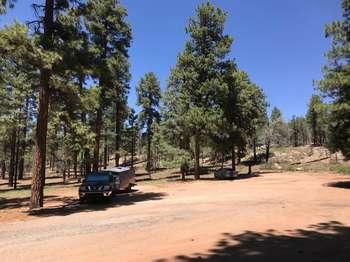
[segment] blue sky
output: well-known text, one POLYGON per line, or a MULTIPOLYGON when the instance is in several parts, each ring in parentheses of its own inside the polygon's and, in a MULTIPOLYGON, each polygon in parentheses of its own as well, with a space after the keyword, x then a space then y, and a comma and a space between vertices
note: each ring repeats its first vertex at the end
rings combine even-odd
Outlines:
MULTIPOLYGON (((270 105, 279 107, 287 120, 293 115, 304 115, 309 98, 314 91, 313 80, 318 80, 322 77, 321 69, 325 62, 324 53, 330 48, 330 40, 324 38, 324 25, 341 17, 340 0, 211 0, 212 3, 227 11, 229 15, 226 24, 226 32, 235 38, 230 56, 235 59, 241 69, 247 71, 253 81, 263 88, 267 96, 270 105)), ((195 7, 205 1, 195 0, 120 0, 129 12, 128 20, 132 27, 133 33, 133 42, 129 52, 132 78, 129 99, 130 106, 135 106, 135 87, 140 78, 147 72, 152 71, 156 73, 160 80, 163 90, 166 86, 166 81, 171 67, 175 64, 177 55, 183 48, 186 40, 185 27, 189 18, 195 14, 195 7)), ((16 7, 5 16, 0 17, 0 26, 9 23, 16 19, 20 21, 29 21, 33 13, 29 4, 34 1, 18 0, 16 7)))

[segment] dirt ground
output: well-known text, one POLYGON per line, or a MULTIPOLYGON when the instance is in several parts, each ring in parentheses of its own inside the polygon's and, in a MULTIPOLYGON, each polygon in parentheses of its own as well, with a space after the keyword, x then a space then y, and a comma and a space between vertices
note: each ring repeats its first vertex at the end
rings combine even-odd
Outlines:
POLYGON ((267 173, 254 176, 245 176, 233 181, 217 181, 209 178, 196 182, 168 182, 161 180, 154 182, 140 182, 132 193, 118 195, 111 203, 94 203, 78 205, 76 183, 62 188, 53 186, 47 190, 45 209, 30 216, 26 211, 27 191, 23 191, 23 196, 11 197, 10 193, 0 190, 0 261, 186 261, 282 261, 350 261, 350 177, 324 173, 318 174, 296 172, 294 173, 267 173))

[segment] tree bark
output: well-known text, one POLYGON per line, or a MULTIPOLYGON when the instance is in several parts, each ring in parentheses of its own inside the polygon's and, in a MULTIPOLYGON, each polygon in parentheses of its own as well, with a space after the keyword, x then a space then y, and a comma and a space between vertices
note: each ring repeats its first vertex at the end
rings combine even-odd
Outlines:
POLYGON ((253 142, 253 153, 254 163, 257 163, 257 159, 256 146, 256 138, 254 135, 253 142))
POLYGON ((76 151, 74 154, 74 161, 73 165, 74 173, 74 177, 76 180, 77 176, 77 168, 78 162, 77 164, 78 158, 78 154, 76 151))
POLYGON ((107 129, 105 129, 104 138, 104 157, 103 168, 106 169, 107 169, 108 161, 108 153, 107 138, 107 129))
POLYGON ((194 140, 195 138, 195 148, 194 152, 195 156, 195 173, 194 175, 195 179, 200 179, 200 141, 199 134, 196 134, 194 140))
POLYGON ((67 183, 66 182, 66 161, 64 161, 63 174, 62 179, 63 177, 63 184, 67 183))
POLYGON ((53 151, 52 150, 51 157, 51 170, 54 171, 55 165, 56 164, 55 161, 55 156, 53 151))
POLYGON ((231 156, 232 158, 232 170, 235 171, 236 171, 236 158, 235 149, 235 145, 233 145, 232 148, 231 156))
POLYGON ((24 110, 23 121, 23 126, 21 144, 20 157, 19 166, 18 179, 23 179, 24 175, 24 160, 26 148, 27 141, 26 143, 27 137, 27 128, 28 116, 29 104, 29 100, 30 99, 26 98, 26 102, 24 110))
POLYGON ((6 169, 6 164, 5 160, 2 160, 1 163, 1 177, 4 181, 5 177, 6 169))
POLYGON ((1 177, 4 181, 5 178, 6 172, 6 163, 7 149, 7 145, 4 141, 3 148, 3 158, 1 162, 1 177))
POLYGON ((269 141, 266 145, 266 149, 265 156, 266 163, 268 163, 269 159, 270 147, 270 143, 269 141))
POLYGON ((115 134, 116 132, 115 139, 115 166, 119 166, 120 164, 120 145, 121 133, 120 135, 121 129, 121 107, 119 99, 118 100, 116 103, 116 112, 115 117, 116 115, 115 124, 115 134))
POLYGON ((96 121, 95 126, 95 140, 93 156, 93 171, 97 172, 99 169, 99 161, 100 143, 101 136, 102 120, 102 108, 99 108, 97 111, 96 121))
POLYGON ((134 126, 132 126, 132 137, 131 152, 131 167, 133 170, 134 166, 134 162, 135 146, 135 135, 134 126))
POLYGON ((222 153, 221 156, 221 167, 223 170, 225 159, 225 153, 222 153))
POLYGON ((152 166, 151 161, 151 142, 152 138, 150 128, 149 129, 147 137, 147 171, 151 171, 151 164, 152 166))
POLYGON ((70 171, 71 163, 70 159, 69 158, 67 161, 67 173, 69 179, 71 175, 70 171))
POLYGON ((248 175, 252 174, 252 167, 251 169, 252 163, 249 163, 248 166, 248 175))
MULTIPOLYGON (((45 182, 46 149, 47 128, 48 118, 49 96, 50 90, 49 83, 52 72, 48 69, 43 68, 40 72, 38 111, 35 140, 35 145, 33 159, 32 180, 30 204, 30 209, 38 208, 43 206, 43 194, 45 182)), ((54 8, 54 0, 46 0, 45 5, 45 14, 43 20, 44 33, 42 44, 44 50, 51 50, 53 43, 54 8)))
POLYGON ((15 162, 14 179, 14 189, 17 189, 17 183, 18 173, 19 161, 20 145, 20 138, 19 131, 18 131, 16 143, 16 151, 15 162))
POLYGON ((89 174, 91 171, 90 153, 90 150, 89 149, 85 149, 84 155, 85 169, 85 175, 89 174))
POLYGON ((13 187, 14 185, 15 168, 16 154, 16 142, 17 138, 16 133, 16 128, 13 128, 10 141, 10 155, 9 172, 8 183, 9 187, 13 187))

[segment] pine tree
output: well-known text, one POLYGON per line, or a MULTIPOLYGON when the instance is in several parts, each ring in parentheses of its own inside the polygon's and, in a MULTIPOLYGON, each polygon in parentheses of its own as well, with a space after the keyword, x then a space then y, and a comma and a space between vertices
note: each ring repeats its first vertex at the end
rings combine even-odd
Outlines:
POLYGON ((93 170, 97 171, 99 166, 100 146, 101 134, 103 123, 103 114, 115 94, 116 89, 121 85, 119 74, 121 70, 125 72, 125 62, 128 55, 127 51, 131 40, 131 30, 129 24, 124 20, 127 14, 125 9, 117 2, 113 0, 101 1, 103 0, 93 1, 87 1, 84 17, 86 27, 90 35, 91 43, 91 50, 93 54, 93 78, 97 79, 100 90, 98 101, 98 107, 96 113, 95 125, 94 129, 95 135, 93 170))
POLYGON ((141 127, 146 127, 147 145, 147 161, 146 168, 149 172, 152 168, 151 150, 152 136, 153 136, 152 127, 153 123, 160 121, 159 106, 159 101, 161 96, 160 85, 159 81, 154 73, 151 72, 146 74, 139 82, 137 87, 138 105, 142 107, 142 110, 139 115, 140 119, 141 127))
POLYGON ((201 141, 208 124, 211 120, 216 119, 218 115, 218 111, 215 107, 215 98, 219 90, 223 88, 224 84, 220 76, 220 72, 226 64, 225 57, 229 53, 232 40, 230 36, 224 34, 224 26, 227 13, 207 2, 199 6, 196 10, 196 17, 190 19, 189 23, 186 29, 189 38, 185 45, 185 49, 178 57, 176 66, 172 70, 169 80, 169 88, 176 92, 177 101, 179 109, 176 111, 179 113, 177 122, 183 124, 187 134, 193 138, 194 144, 195 174, 197 180, 199 177, 200 166, 199 162, 201 147, 201 141))
POLYGON ((34 67, 27 63, 27 57, 26 53, 34 48, 33 43, 29 37, 26 28, 22 25, 17 23, 10 27, 6 27, 0 31, 1 38, 0 43, 0 51, 2 54, 2 58, 0 58, 0 93, 2 97, 2 106, 0 109, 0 122, 4 133, 8 138, 10 151, 9 172, 9 186, 16 188, 17 184, 17 177, 22 178, 24 161, 23 156, 25 149, 27 118, 29 106, 29 101, 34 95, 33 86, 34 80, 37 76, 34 67), (14 50, 9 46, 15 39, 19 47, 14 50))
POLYGON ((332 38, 332 45, 331 50, 327 53, 328 65, 324 67, 324 79, 318 82, 319 89, 331 98, 332 100, 331 110, 329 120, 329 131, 328 146, 332 152, 341 151, 346 159, 350 159, 350 62, 349 64, 350 51, 349 47, 350 43, 350 0, 342 0, 343 15, 343 19, 339 21, 336 21, 326 26, 325 34, 327 38, 332 38))
POLYGON ((313 95, 310 100, 308 107, 308 111, 306 117, 311 130, 312 142, 314 146, 321 146, 324 144, 326 137, 327 127, 328 109, 327 111, 328 106, 322 101, 321 97, 317 95, 313 95))
POLYGON ((270 126, 272 135, 271 138, 271 144, 277 146, 285 146, 289 145, 289 128, 283 118, 282 113, 276 106, 272 110, 270 120, 271 118, 271 122, 270 126))
POLYGON ((17 0, 0 0, 0 14, 2 14, 6 12, 7 8, 13 8, 16 1, 17 0))

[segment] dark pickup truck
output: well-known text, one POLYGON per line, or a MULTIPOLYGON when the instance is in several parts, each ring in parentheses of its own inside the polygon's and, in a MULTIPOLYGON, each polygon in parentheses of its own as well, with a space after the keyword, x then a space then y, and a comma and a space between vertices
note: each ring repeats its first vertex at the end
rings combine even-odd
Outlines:
POLYGON ((112 198, 117 192, 122 191, 130 191, 135 184, 135 177, 134 172, 132 169, 125 167, 116 167, 106 170, 97 172, 93 172, 87 175, 83 181, 79 188, 79 197, 80 201, 82 201, 93 198, 112 198))

